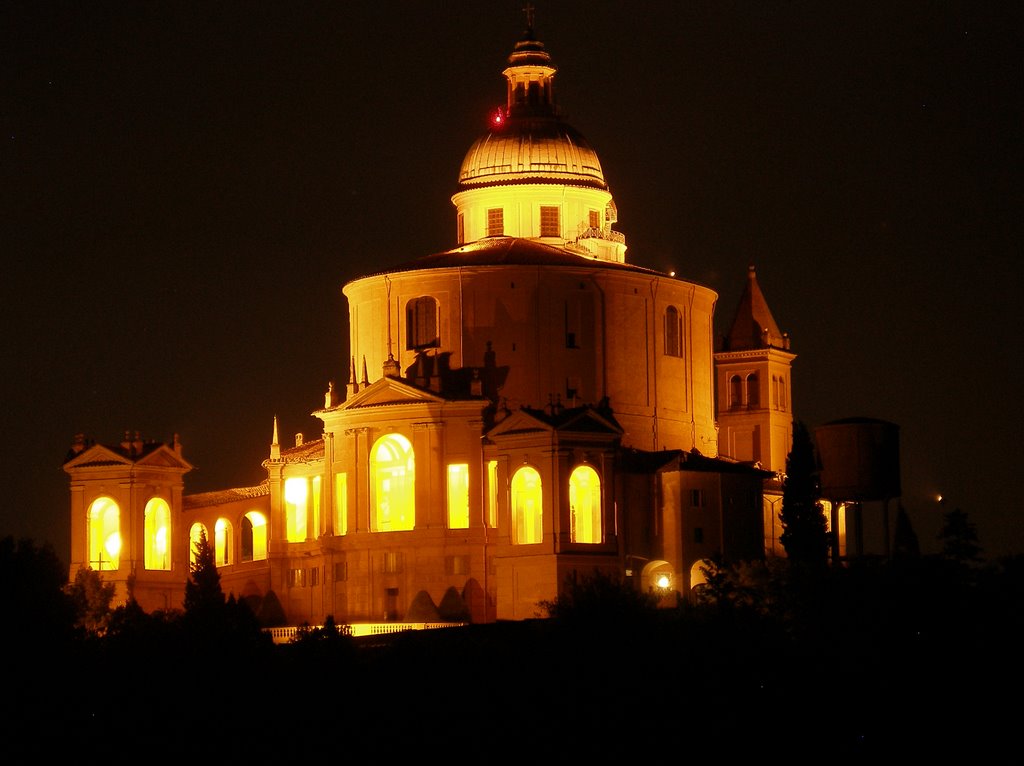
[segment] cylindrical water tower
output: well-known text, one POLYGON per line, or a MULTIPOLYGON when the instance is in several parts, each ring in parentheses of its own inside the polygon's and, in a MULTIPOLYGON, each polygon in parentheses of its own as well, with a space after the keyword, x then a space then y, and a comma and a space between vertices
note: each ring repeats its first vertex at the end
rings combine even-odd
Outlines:
POLYGON ((864 555, 864 534, 862 512, 862 503, 879 501, 882 505, 884 540, 883 544, 886 557, 890 556, 890 538, 888 502, 901 494, 899 450, 899 427, 895 424, 872 418, 857 417, 837 420, 818 427, 814 431, 817 450, 822 498, 831 502, 831 529, 837 533, 833 545, 833 557, 838 558, 839 507, 847 507, 847 554, 864 555))

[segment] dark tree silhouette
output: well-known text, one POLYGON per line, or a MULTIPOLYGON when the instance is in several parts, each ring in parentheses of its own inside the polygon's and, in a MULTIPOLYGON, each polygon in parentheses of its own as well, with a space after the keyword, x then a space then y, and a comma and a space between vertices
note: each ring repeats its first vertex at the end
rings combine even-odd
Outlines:
POLYGON ((783 499, 780 517, 783 529, 780 539, 789 559, 795 563, 817 566, 826 564, 828 557, 828 536, 826 519, 819 502, 819 488, 814 450, 810 435, 805 425, 797 420, 794 425, 792 450, 786 460, 786 475, 783 485, 783 499))
POLYGON ((75 610, 76 618, 76 626, 82 629, 88 634, 103 634, 108 626, 112 611, 111 604, 115 595, 115 585, 111 583, 104 583, 100 574, 91 568, 79 567, 74 580, 65 587, 65 591, 70 598, 75 610))
POLYGON ((220 575, 216 567, 214 552, 207 539, 205 530, 201 530, 199 539, 195 544, 195 556, 191 566, 191 575, 185 586, 184 608, 187 615, 211 614, 222 610, 225 604, 225 599, 220 583, 220 575))
POLYGON ((22 642, 27 646, 37 647, 42 643, 70 638, 74 623, 74 608, 63 588, 67 581, 67 571, 49 543, 38 546, 29 538, 17 540, 9 536, 0 540, 0 640, 22 642))
POLYGON ((974 563, 980 561, 982 549, 978 542, 978 538, 975 525, 969 521, 967 513, 957 508, 943 516, 944 525, 937 536, 939 541, 943 544, 942 554, 945 558, 962 563, 974 563))

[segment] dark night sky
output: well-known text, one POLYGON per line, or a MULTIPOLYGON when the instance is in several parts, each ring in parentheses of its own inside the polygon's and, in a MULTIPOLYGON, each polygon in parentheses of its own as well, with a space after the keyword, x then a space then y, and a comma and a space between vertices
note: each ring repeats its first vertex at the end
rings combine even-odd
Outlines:
MULTIPOLYGON (((453 247, 456 226, 450 199, 461 158, 505 94, 501 69, 525 23, 519 0, 436 2, 7 3, 0 13, 0 229, 3 374, 0 378, 0 435, 6 490, 0 503, 0 532, 50 542, 68 558, 68 490, 61 464, 75 433, 114 443, 126 429, 163 441, 180 432, 186 456, 198 469, 186 478, 187 492, 258 483, 276 414, 285 442, 296 432, 319 434, 318 408, 329 380, 345 382, 348 341, 341 284, 365 271, 453 247)), ((988 556, 1024 551, 1024 509, 1015 488, 1024 456, 1018 260, 1022 244, 1022 105, 1024 17, 1016 3, 609 2, 537 1, 536 30, 559 66, 556 91, 569 120, 597 149, 616 200, 631 262, 676 273, 719 291, 718 330, 730 319, 751 262, 780 327, 793 337, 795 415, 811 427, 852 415, 886 419, 900 425, 904 503, 925 550, 936 549, 940 491, 974 521, 988 556)))

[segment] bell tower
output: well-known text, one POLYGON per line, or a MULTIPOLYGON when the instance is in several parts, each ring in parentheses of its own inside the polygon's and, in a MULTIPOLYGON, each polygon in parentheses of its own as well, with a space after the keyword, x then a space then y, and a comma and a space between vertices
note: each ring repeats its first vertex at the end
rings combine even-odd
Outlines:
POLYGON ((778 541, 781 531, 778 514, 781 509, 781 480, 792 443, 792 363, 796 356, 790 349, 790 337, 780 331, 758 283, 755 268, 752 264, 748 270, 747 281, 730 329, 714 356, 717 392, 717 414, 720 456, 758 465, 776 475, 765 485, 765 553, 781 555, 783 550, 778 541))

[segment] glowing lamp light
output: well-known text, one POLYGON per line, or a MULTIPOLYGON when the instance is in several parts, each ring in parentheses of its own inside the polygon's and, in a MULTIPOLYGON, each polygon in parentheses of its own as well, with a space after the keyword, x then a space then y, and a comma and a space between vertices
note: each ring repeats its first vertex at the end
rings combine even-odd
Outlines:
POLYGON ((505 115, 503 111, 499 108, 494 111, 491 117, 491 124, 495 127, 499 127, 503 125, 505 121, 505 115))
POLYGON ((662 574, 657 577, 656 583, 657 587, 662 589, 666 589, 670 586, 671 582, 670 577, 666 574, 662 574))

